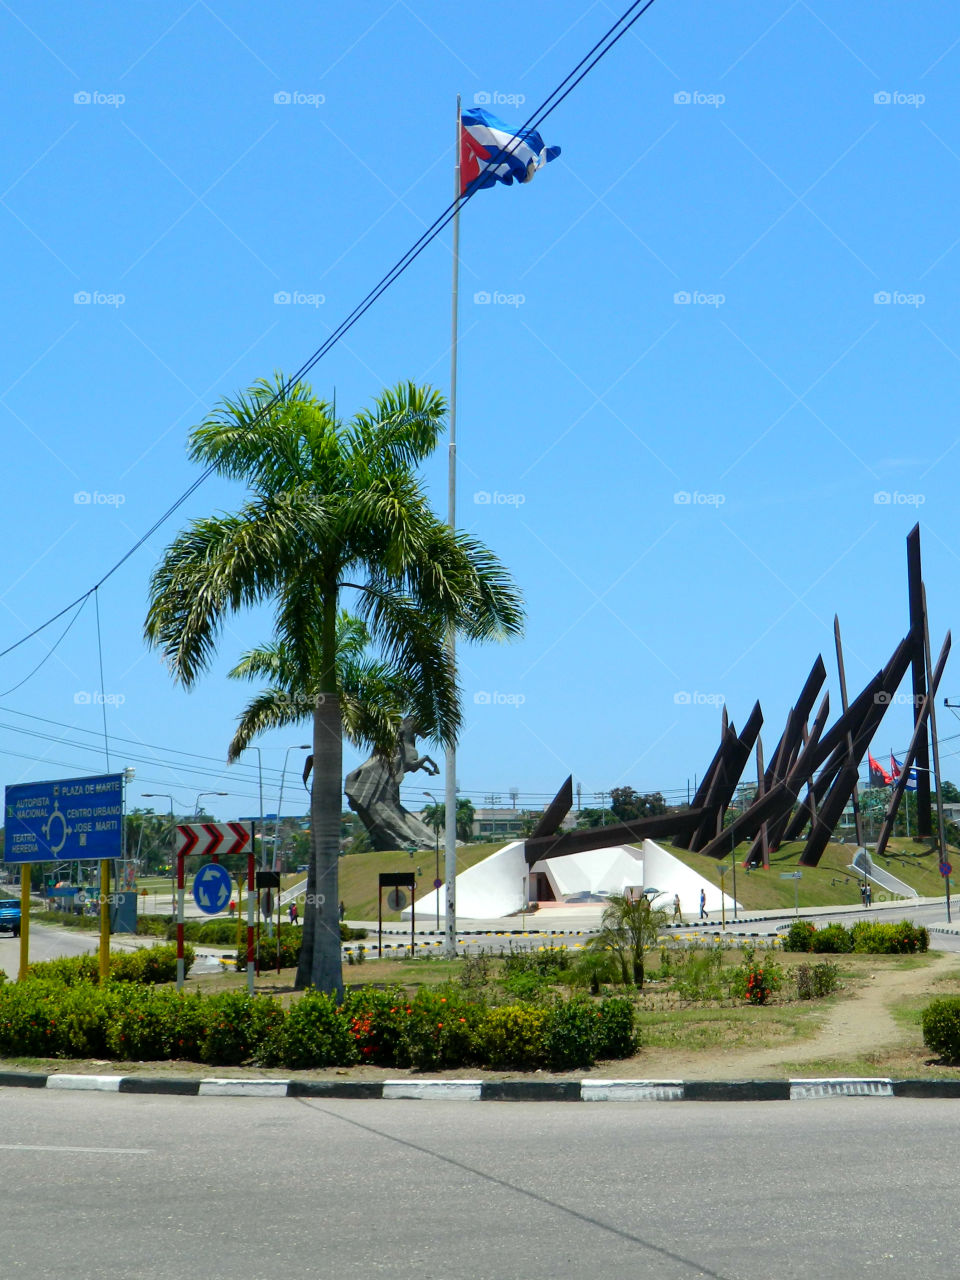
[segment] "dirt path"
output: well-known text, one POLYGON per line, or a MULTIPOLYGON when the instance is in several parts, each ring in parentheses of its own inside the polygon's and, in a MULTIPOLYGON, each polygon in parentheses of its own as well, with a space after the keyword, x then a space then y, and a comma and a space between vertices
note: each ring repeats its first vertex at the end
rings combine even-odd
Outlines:
POLYGON ((935 981, 944 974, 957 969, 957 955, 945 952, 921 968, 887 972, 880 981, 875 973, 867 977, 851 996, 832 1008, 817 1033, 808 1039, 794 1040, 764 1049, 735 1048, 679 1054, 663 1050, 650 1050, 635 1061, 644 1061, 644 1074, 683 1079, 733 1079, 782 1075, 782 1063, 799 1064, 821 1060, 853 1058, 896 1050, 913 1040, 910 1029, 897 1024, 889 1008, 905 996, 927 992, 935 981))

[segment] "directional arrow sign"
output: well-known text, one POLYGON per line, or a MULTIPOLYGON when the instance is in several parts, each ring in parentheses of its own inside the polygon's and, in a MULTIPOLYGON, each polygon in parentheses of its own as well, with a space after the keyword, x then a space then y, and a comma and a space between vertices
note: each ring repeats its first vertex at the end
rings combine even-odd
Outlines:
POLYGON ((210 856, 215 852, 221 856, 243 853, 252 841, 252 822, 244 822, 187 824, 177 826, 177 851, 185 856, 192 855, 210 856))
POLYGON ((219 864, 209 863, 202 867, 194 878, 192 889, 194 900, 201 911, 207 914, 215 914, 225 909, 231 898, 232 887, 230 876, 226 869, 219 864))

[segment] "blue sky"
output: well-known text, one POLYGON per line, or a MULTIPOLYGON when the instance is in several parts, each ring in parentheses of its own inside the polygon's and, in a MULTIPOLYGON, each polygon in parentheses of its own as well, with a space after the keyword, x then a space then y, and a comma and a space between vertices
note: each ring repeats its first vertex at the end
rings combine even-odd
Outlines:
MULTIPOLYGON (((822 650, 833 680, 832 617, 841 614, 851 686, 863 684, 907 630, 904 535, 920 519, 935 651, 952 621, 960 546, 956 523, 960 127, 955 109, 960 17, 932 4, 696 6, 660 0, 542 128, 564 153, 528 187, 483 191, 463 213, 459 523, 488 541, 515 572, 530 609, 523 642, 462 653, 467 720, 457 769, 464 792, 546 796, 572 771, 587 796, 616 785, 677 790, 706 767, 718 739, 721 699, 739 724, 760 697, 769 751, 813 658, 822 650)), ((305 358, 449 201, 455 96, 492 95, 494 111, 517 124, 560 81, 614 18, 616 9, 566 0, 525 9, 492 0, 477 14, 429 0, 259 7, 224 1, 83 7, 17 0, 3 7, 0 97, 9 128, 2 177, 4 339, 0 383, 5 469, 0 634, 4 648, 91 585, 195 478, 185 435, 219 397, 305 358)), ((257 812, 256 768, 221 764, 246 688, 224 678, 240 651, 269 634, 269 613, 234 620, 211 673, 189 694, 177 689, 141 640, 148 577, 166 542, 192 516, 237 505, 240 489, 212 479, 98 593, 105 670, 99 675, 93 602, 34 676, 63 622, 0 661, 0 772, 5 783, 102 769, 102 695, 106 695, 112 766, 134 764, 133 803, 142 791, 170 792, 185 812, 201 790, 229 791, 207 803, 222 818, 257 812)), ((310 375, 315 389, 347 411, 402 378, 448 386, 450 251, 443 236, 310 375)), ((308 739, 298 731, 262 741, 270 811, 286 746, 308 739)), ((903 747, 909 735, 907 707, 892 708, 874 750, 903 747)), ((445 502, 445 450, 425 470, 440 510, 445 502)), ((960 774, 949 740, 943 773, 960 774)))

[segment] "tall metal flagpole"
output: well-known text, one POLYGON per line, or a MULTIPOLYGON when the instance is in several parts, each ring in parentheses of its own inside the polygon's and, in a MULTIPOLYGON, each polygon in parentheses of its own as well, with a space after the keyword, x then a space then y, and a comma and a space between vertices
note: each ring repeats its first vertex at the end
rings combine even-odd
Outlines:
MULTIPOLYGON (((457 400, 459 263, 459 223, 461 187, 461 98, 457 95, 456 128, 454 214, 452 222, 452 328, 448 460, 448 524, 452 531, 456 526, 456 422, 457 400)), ((448 957, 456 956, 456 821, 457 817, 456 748, 453 744, 447 748, 445 760, 445 895, 446 899, 444 952, 448 957)), ((452 628, 447 635, 447 645, 450 661, 455 671, 455 635, 452 628)))

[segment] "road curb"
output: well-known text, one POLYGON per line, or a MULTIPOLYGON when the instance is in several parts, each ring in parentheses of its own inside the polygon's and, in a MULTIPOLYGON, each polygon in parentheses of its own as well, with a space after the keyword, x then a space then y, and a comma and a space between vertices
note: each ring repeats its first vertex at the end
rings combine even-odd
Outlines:
POLYGON ((130 1076, 0 1071, 0 1088, 37 1088, 178 1096, 340 1099, 361 1100, 607 1102, 799 1102, 844 1097, 960 1099, 960 1080, 894 1080, 890 1078, 800 1078, 785 1080, 739 1080, 693 1081, 595 1078, 560 1080, 397 1079, 380 1081, 320 1080, 208 1077, 195 1079, 140 1075, 130 1076))

